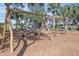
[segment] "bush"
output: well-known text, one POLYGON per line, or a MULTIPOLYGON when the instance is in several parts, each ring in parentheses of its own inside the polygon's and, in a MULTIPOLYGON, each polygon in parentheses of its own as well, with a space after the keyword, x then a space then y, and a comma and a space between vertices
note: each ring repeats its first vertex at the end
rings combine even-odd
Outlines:
POLYGON ((79 32, 79 26, 78 24, 77 29, 79 32))
POLYGON ((71 27, 68 27, 68 30, 72 30, 71 27))

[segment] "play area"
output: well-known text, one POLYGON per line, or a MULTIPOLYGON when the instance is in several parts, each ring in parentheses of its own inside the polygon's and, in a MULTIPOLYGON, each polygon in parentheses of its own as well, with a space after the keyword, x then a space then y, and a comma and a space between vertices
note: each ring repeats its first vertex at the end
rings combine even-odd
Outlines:
MULTIPOLYGON (((75 7, 72 8, 74 9, 68 9, 72 7, 68 6, 64 8, 68 8, 67 7, 69 8, 66 10, 67 9, 62 9, 63 13, 64 11, 67 13, 62 15, 61 14, 58 9, 52 9, 52 11, 53 15, 49 15, 48 13, 44 12, 39 12, 39 8, 34 10, 32 11, 34 12, 31 12, 23 10, 24 9, 20 7, 16 7, 19 6, 19 5, 23 7, 25 6, 22 6, 26 4, 15 3, 13 4, 7 3, 3 4, 6 6, 6 11, 5 16, 4 23, 1 23, 0 21, 0 56, 78 56, 79 54, 79 35, 78 37, 79 33, 79 27, 78 16, 79 14, 77 14, 75 13, 79 13, 75 11, 79 11, 77 10, 79 9, 75 10, 75 7), (73 10, 73 13, 69 14, 67 14, 72 10, 73 10), (78 17, 72 16, 72 14, 76 14, 76 15, 78 17), (68 13, 66 11, 70 11, 68 13), (14 9, 13 7, 14 5, 14 9), (19 9, 20 8, 22 9, 19 9)), ((32 9, 32 5, 33 5, 32 3, 30 4, 29 2, 28 7, 32 9)), ((33 7, 34 8, 39 7, 36 5, 41 5, 39 4, 35 4, 33 7)), ((52 4, 51 4, 52 7, 54 5, 52 4)), ((43 5, 42 3, 41 6, 43 5)), ((50 6, 50 4, 48 5, 50 6)))
POLYGON ((9 42, 8 38, 6 41, 8 41, 6 43, 6 47, 4 49, 0 50, 0 55, 4 56, 5 55, 10 56, 8 55, 21 56, 27 56, 25 55, 32 56, 30 55, 35 56, 37 56, 35 55, 42 56, 40 55, 45 56, 53 56, 51 55, 56 56, 60 56, 58 55, 62 56, 66 56, 64 55, 69 56, 78 56, 79 54, 79 48, 78 43, 79 45, 79 39, 78 38, 79 32, 72 32, 62 33, 58 33, 57 32, 56 37, 52 32, 53 40, 49 40, 49 38, 47 34, 49 33, 47 32, 46 34, 46 30, 45 32, 42 32, 44 33, 40 35, 43 35, 39 38, 28 37, 27 39, 27 37, 25 38, 26 37, 23 38, 18 37, 17 39, 15 35, 14 39, 15 37, 14 41, 13 45, 14 43, 14 52, 12 53, 10 53, 9 42))

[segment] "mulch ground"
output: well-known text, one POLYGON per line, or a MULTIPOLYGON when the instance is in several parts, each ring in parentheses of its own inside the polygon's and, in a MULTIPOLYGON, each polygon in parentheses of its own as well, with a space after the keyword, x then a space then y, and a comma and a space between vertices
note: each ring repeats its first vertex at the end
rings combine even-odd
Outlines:
POLYGON ((52 34, 53 40, 49 40, 49 36, 48 32, 44 31, 43 32, 39 38, 36 38, 31 35, 27 35, 23 38, 22 36, 21 38, 21 34, 17 35, 17 33, 14 37, 14 52, 12 53, 10 53, 9 43, 9 39, 10 39, 8 35, 6 42, 6 47, 4 49, 0 50, 0 55, 3 56, 12 56, 10 55, 15 56, 79 56, 79 32, 72 32, 62 33, 58 33, 54 35, 55 34, 51 32, 52 34))

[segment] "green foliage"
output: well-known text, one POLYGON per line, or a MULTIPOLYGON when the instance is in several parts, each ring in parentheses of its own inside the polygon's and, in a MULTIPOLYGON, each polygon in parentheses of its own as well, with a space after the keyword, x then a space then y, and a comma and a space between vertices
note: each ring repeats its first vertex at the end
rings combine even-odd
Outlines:
POLYGON ((49 3, 48 6, 48 11, 51 11, 53 9, 59 9, 60 7, 60 3, 49 3))
MULTIPOLYGON (((62 7, 60 6, 60 3, 50 3, 48 4, 48 9, 50 11, 53 9, 54 9, 57 15, 57 16, 68 17, 70 20, 73 20, 73 22, 75 24, 74 20, 76 20, 79 21, 79 5, 77 4, 76 6, 74 3, 73 5, 69 6, 69 5, 62 7)), ((26 20, 28 20, 28 17, 32 22, 34 22, 34 23, 42 23, 42 18, 40 16, 34 16, 34 15, 32 15, 31 16, 25 13, 15 13, 15 12, 12 13, 12 17, 10 17, 16 19, 20 18, 21 20, 20 21, 25 20, 26 23, 26 20)), ((38 13, 41 14, 42 12, 44 12, 44 4, 43 3, 28 3, 28 8, 29 8, 30 12, 38 13)), ((22 10, 23 7, 25 7, 23 6, 24 4, 14 3, 14 4, 10 4, 15 7, 12 7, 13 9, 21 9, 22 10), (19 8, 19 7, 21 7, 19 8)), ((56 25, 56 28, 59 28, 60 27, 60 25, 56 25)), ((54 14, 55 15, 55 14, 54 14)), ((18 21, 19 22, 19 21, 18 21)))
POLYGON ((77 29, 79 32, 79 26, 78 24, 77 29))
POLYGON ((44 4, 42 3, 28 3, 28 7, 31 11, 32 12, 38 13, 43 12, 44 12, 44 4))
POLYGON ((3 29, 3 25, 5 24, 1 23, 0 24, 0 30, 3 29))

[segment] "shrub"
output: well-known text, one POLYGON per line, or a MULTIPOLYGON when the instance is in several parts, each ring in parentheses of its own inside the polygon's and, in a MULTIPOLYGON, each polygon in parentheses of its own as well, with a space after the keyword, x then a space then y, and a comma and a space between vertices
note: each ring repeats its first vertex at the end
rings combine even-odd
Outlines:
POLYGON ((79 26, 78 24, 77 29, 79 32, 79 26))

